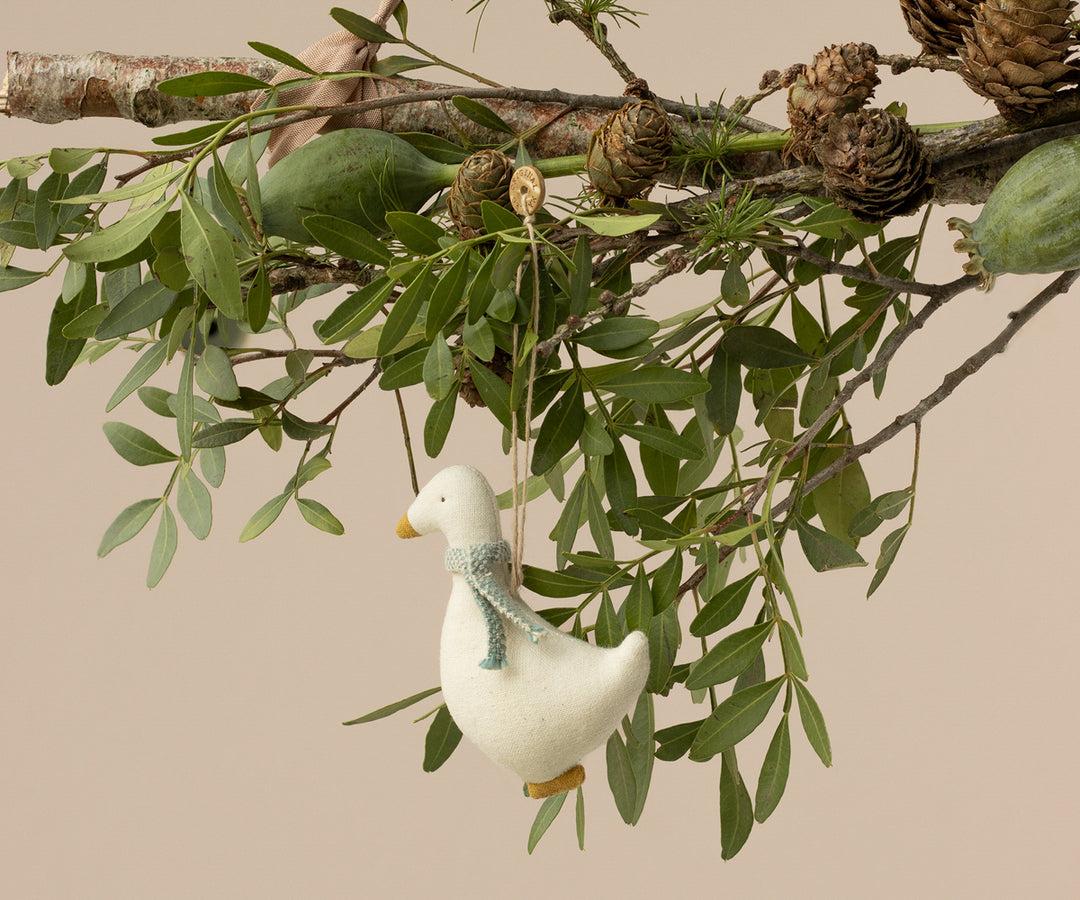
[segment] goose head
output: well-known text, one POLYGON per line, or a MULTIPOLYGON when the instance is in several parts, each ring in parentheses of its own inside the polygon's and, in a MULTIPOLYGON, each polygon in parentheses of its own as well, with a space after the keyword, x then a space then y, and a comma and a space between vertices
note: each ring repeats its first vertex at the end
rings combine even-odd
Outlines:
POLYGON ((400 538, 411 538, 437 531, 443 532, 450 546, 460 547, 503 540, 497 502, 494 492, 482 473, 470 466, 460 465, 443 469, 425 485, 397 526, 396 533, 400 538))

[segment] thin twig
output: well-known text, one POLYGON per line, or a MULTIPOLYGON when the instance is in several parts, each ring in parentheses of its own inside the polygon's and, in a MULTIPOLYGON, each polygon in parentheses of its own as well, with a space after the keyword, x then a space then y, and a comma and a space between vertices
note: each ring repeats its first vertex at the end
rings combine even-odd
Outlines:
MULTIPOLYGON (((954 392, 959 385, 977 372, 996 355, 1003 353, 1014 336, 1037 314, 1055 298, 1067 292, 1080 276, 1080 270, 1073 270, 1062 274, 1018 311, 1011 315, 1009 324, 990 342, 945 376, 939 386, 910 409, 900 415, 870 438, 851 447, 829 465, 807 480, 803 488, 804 495, 809 493, 856 461, 879 447, 910 425, 919 425, 926 414, 954 392)), ((790 506, 793 498, 787 498, 772 509, 774 515, 783 514, 790 506)))
POLYGON ((328 414, 319 420, 319 424, 328 424, 340 416, 348 406, 358 398, 375 380, 382 373, 377 360, 372 371, 364 381, 343 401, 328 414))
POLYGON ((603 39, 598 40, 594 27, 594 22, 579 13, 562 0, 546 0, 553 11, 549 18, 557 24, 562 21, 568 21, 581 31, 589 42, 593 44, 611 65, 624 82, 628 83, 638 78, 621 57, 606 37, 607 27, 601 24, 600 28, 604 33, 603 39))
POLYGON ((400 389, 395 389, 394 393, 396 398, 402 430, 402 434, 407 457, 412 488, 415 495, 419 493, 419 488, 412 445, 409 428, 401 394, 400 389))

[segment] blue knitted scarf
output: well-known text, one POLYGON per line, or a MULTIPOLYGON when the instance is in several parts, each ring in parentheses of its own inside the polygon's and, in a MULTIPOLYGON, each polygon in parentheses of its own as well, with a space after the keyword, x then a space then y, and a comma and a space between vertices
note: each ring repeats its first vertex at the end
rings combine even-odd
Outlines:
POLYGON ((523 630, 531 642, 536 643, 545 630, 542 626, 529 623, 521 613, 524 604, 518 598, 511 595, 500 585, 493 573, 494 565, 510 563, 511 557, 510 547, 506 541, 477 544, 462 548, 452 547, 447 549, 445 557, 446 568, 452 573, 461 574, 470 588, 486 623, 488 639, 488 656, 478 665, 485 669, 499 669, 507 667, 505 626, 502 619, 523 630))

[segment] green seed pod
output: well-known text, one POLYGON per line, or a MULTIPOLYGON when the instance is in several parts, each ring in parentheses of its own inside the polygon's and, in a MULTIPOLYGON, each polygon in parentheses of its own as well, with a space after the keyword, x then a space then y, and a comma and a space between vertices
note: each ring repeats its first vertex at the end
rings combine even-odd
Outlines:
POLYGON ((1041 145, 1017 161, 997 183, 974 223, 955 217, 947 220, 948 228, 960 231, 963 237, 955 243, 955 250, 970 254, 963 271, 981 276, 983 290, 992 288, 997 275, 1005 273, 1020 274, 1059 272, 1080 267, 1080 135, 1058 139, 1041 145))
POLYGON ((383 131, 356 128, 334 131, 310 141, 281 160, 260 181, 264 229, 266 233, 309 244, 314 242, 303 226, 303 217, 315 214, 327 214, 354 222, 377 234, 386 230, 385 213, 395 210, 416 211, 433 195, 453 182, 458 167, 431 160, 401 137, 383 131))

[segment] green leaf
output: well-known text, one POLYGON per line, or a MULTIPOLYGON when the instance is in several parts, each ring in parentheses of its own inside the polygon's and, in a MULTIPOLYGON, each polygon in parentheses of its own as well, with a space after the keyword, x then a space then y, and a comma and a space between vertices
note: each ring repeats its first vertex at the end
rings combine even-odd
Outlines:
POLYGON ((219 96, 256 90, 267 90, 273 86, 268 83, 246 74, 222 71, 205 71, 163 80, 157 84, 157 91, 168 96, 187 97, 204 97, 219 96))
POLYGON ((544 799, 538 811, 530 830, 527 847, 529 855, 533 852, 541 839, 560 812, 565 802, 567 794, 563 792, 544 799))
POLYGON ((429 262, 421 272, 397 299, 391 308, 379 337, 377 353, 381 357, 394 351, 416 322, 422 305, 430 295, 434 281, 429 262))
POLYGON ((174 515, 167 504, 161 503, 162 512, 154 542, 152 546, 146 580, 146 586, 152 589, 160 582, 167 570, 174 556, 177 545, 178 529, 174 515))
POLYGON ((343 722, 342 724, 347 726, 367 723, 387 717, 407 708, 428 697, 440 691, 440 687, 436 686, 425 690, 399 701, 389 704, 360 717, 343 722))
POLYGON ((866 562, 857 551, 844 541, 807 523, 796 517, 795 524, 800 543, 807 560, 816 571, 821 572, 841 568, 865 566, 866 562))
POLYGON ((688 629, 693 636, 704 637, 725 627, 735 620, 743 610, 751 589, 760 572, 755 571, 741 579, 726 586, 710 599, 692 621, 688 629))
POLYGON ((219 488, 223 482, 226 469, 226 454, 222 447, 202 448, 199 454, 200 469, 207 482, 214 488, 219 488))
POLYGON ((297 498, 297 504, 304 519, 310 524, 321 531, 335 535, 340 535, 344 534, 345 529, 342 523, 323 504, 308 498, 297 498))
POLYGON ((612 437, 608 432, 600 415, 596 413, 587 413, 584 427, 580 439, 581 451, 589 456, 605 456, 612 452, 614 444, 612 437))
POLYGON ((763 824, 776 808, 785 790, 790 768, 791 744, 789 719, 786 712, 782 717, 768 748, 763 761, 757 785, 755 801, 755 819, 763 824))
POLYGON ((785 680, 785 675, 739 690, 723 701, 703 723, 690 749, 690 759, 696 761, 706 761, 721 752, 732 747, 755 730, 764 719, 785 680))
POLYGON ((656 757, 663 761, 674 761, 682 757, 690 748, 700 728, 706 720, 699 720, 691 722, 683 723, 660 730, 655 733, 655 738, 659 746, 656 751, 656 757))
POLYGON ((462 301, 468 278, 470 254, 464 253, 439 279, 430 296, 425 322, 425 339, 433 340, 456 312, 462 301))
POLYGON ((590 533, 593 539, 599 554, 606 559, 612 559, 616 557, 609 523, 602 506, 602 498, 592 479, 585 476, 584 499, 590 533))
POLYGON ((174 132, 158 135, 150 138, 155 145, 166 147, 188 147, 202 142, 217 135, 222 130, 223 126, 221 122, 212 122, 208 124, 200 125, 174 132))
POLYGON ((454 721, 448 709, 445 704, 440 706, 428 730, 425 740, 425 751, 422 769, 426 772, 434 772, 447 761, 461 741, 462 733, 454 721))
POLYGON ((53 205, 53 201, 58 200, 62 197, 68 185, 67 176, 54 171, 42 181, 37 190, 34 202, 34 226, 37 247, 44 250, 52 246, 60 227, 59 217, 60 209, 53 205))
POLYGON ((634 773, 626 747, 619 732, 615 731, 608 739, 606 750, 607 773, 608 783, 620 815, 626 824, 632 824, 636 807, 637 788, 634 773))
POLYGON ((209 491, 199 478, 191 471, 190 467, 184 466, 181 470, 177 486, 177 507, 181 517, 194 537, 202 541, 209 535, 212 525, 212 503, 209 491))
POLYGON ((380 276, 349 296, 333 310, 330 314, 318 327, 318 333, 321 340, 327 344, 350 338, 360 332, 374 317, 383 306, 393 290, 396 282, 384 276, 380 276))
POLYGON ((721 279, 721 296, 724 303, 737 308, 747 303, 750 298, 750 287, 738 261, 737 257, 730 262, 725 270, 721 279))
POLYGON ((764 622, 733 633, 722 640, 711 649, 700 659, 691 665, 686 684, 687 689, 696 690, 722 683, 736 677, 752 663, 766 640, 773 633, 774 623, 771 619, 764 622))
POLYGON ((709 384, 705 379, 692 373, 659 365, 649 365, 626 372, 614 375, 603 382, 601 387, 618 395, 642 402, 666 404, 688 399, 694 395, 703 393, 709 389, 709 384))
POLYGON ((100 341, 127 335, 153 324, 162 318, 172 306, 178 296, 177 292, 170 290, 155 280, 150 280, 137 287, 111 308, 95 332, 95 338, 100 341))
POLYGON ((855 514, 852 518, 847 531, 852 537, 859 538, 867 537, 886 520, 893 518, 903 511, 914 495, 910 489, 888 492, 876 498, 867 506, 855 514))
POLYGON ((580 383, 576 379, 549 408, 540 427, 535 443, 531 467, 532 473, 540 476, 561 460, 575 445, 585 425, 585 412, 583 392, 580 383))
POLYGON ((490 200, 482 200, 480 207, 485 231, 489 234, 497 234, 501 232, 512 232, 522 229, 524 223, 514 212, 490 200))
MULTIPOLYGON (((857 544, 857 539, 849 534, 850 525, 855 515, 871 502, 870 489, 861 464, 856 461, 816 488, 812 494, 815 509, 826 531, 830 534, 853 545, 857 544)), ((844 452, 842 447, 830 447, 822 451, 817 465, 823 469, 844 452)), ((846 444, 850 442, 850 430, 844 429, 833 438, 835 443, 846 444)))
POLYGON ((194 355, 190 349, 184 355, 179 383, 174 405, 171 407, 176 417, 177 430, 181 456, 185 462, 190 459, 192 446, 192 434, 194 423, 194 355))
POLYGON ((584 851, 585 847, 585 810, 583 790, 579 784, 576 794, 575 818, 576 822, 576 832, 578 840, 579 849, 584 851))
POLYGON ((204 427, 192 438, 192 446, 199 449, 225 446, 239 441, 259 428, 261 422, 251 419, 230 419, 223 422, 204 427))
POLYGON ((733 858, 745 844, 753 827, 754 815, 748 789, 736 766, 734 751, 724 754, 721 771, 720 786, 721 857, 725 860, 733 858))
POLYGON ((525 588, 544 597, 558 598, 575 596, 592 591, 596 587, 596 583, 592 581, 578 578, 561 573, 527 565, 523 567, 524 584, 525 588))
POLYGON ((193 278, 219 310, 230 318, 240 320, 244 318, 240 278, 233 250, 232 239, 227 231, 215 221, 207 210, 191 201, 186 194, 181 194, 181 245, 193 278))
POLYGON ((424 364, 430 349, 426 347, 420 347, 403 353, 395 358, 393 362, 386 365, 385 371, 379 382, 380 387, 384 390, 394 390, 420 383, 423 379, 424 364))
POLYGON ((11 221, 0 221, 0 241, 19 247, 32 250, 39 249, 39 242, 34 222, 27 220, 13 220, 11 221))
POLYGON ((428 395, 435 400, 443 400, 456 386, 457 382, 452 353, 448 344, 440 335, 431 344, 424 356, 423 373, 423 379, 428 395))
POLYGON ((148 522, 157 508, 162 504, 162 497, 141 500, 134 503, 125 508, 108 527, 97 550, 97 556, 100 558, 105 556, 118 546, 126 542, 136 536, 148 522))
POLYGON ((649 446, 667 455, 680 459, 701 459, 703 455, 702 449, 687 439, 666 428, 649 425, 628 424, 619 425, 620 430, 641 443, 649 446))
POLYGON ((651 591, 643 566, 639 565, 638 569, 627 595, 625 603, 625 615, 627 626, 631 631, 636 630, 642 631, 647 634, 649 630, 649 624, 653 615, 653 605, 651 591))
POLYGON ((650 670, 646 685, 646 690, 653 693, 667 693, 675 660, 681 641, 681 632, 676 605, 670 605, 658 614, 654 615, 649 625, 649 640, 650 670))
POLYGON ((80 169, 90 161, 100 151, 96 149, 76 148, 54 148, 49 152, 48 163, 55 173, 70 174, 80 169))
POLYGON ((709 419, 714 425, 719 435, 728 435, 735 429, 742 395, 741 367, 738 361, 728 354, 721 345, 715 350, 707 375, 709 390, 705 397, 705 408, 709 419))
POLYGON ((45 276, 47 272, 36 272, 13 267, 0 267, 0 292, 20 289, 36 281, 45 276))
POLYGON ((286 410, 283 410, 281 418, 284 432, 286 436, 293 440, 308 442, 331 433, 335 429, 332 425, 305 421, 286 410))
POLYGON ((388 266, 392 258, 390 251, 370 232, 361 226, 349 221, 324 214, 303 217, 303 225, 317 242, 325 248, 342 256, 375 266, 388 266))
MULTIPOLYGON (((58 298, 51 314, 48 328, 46 344, 45 379, 48 385, 56 385, 62 382, 78 359, 86 343, 86 339, 68 339, 63 333, 65 328, 81 314, 96 305, 96 278, 91 274, 87 274, 83 285, 69 302, 65 302, 63 294, 58 298)), ((0 280, 5 272, 9 270, 0 269, 0 280)), ((79 268, 81 264, 72 264, 79 268)))
POLYGON ((620 441, 614 440, 611 454, 602 457, 604 480, 609 506, 620 528, 627 534, 636 534, 638 527, 636 520, 625 512, 638 506, 636 479, 628 458, 620 441))
POLYGON ((292 495, 286 492, 278 495, 265 503, 249 520, 245 525, 240 534, 239 541, 244 542, 250 541, 265 531, 278 517, 292 495))
POLYGON ((296 57, 286 51, 269 44, 257 41, 249 41, 248 45, 257 52, 286 66, 311 75, 320 74, 296 57))
POLYGON ((359 37, 373 44, 390 43, 400 43, 399 39, 369 19, 345 9, 334 7, 331 11, 331 16, 344 28, 359 37))
POLYGON ((110 444, 121 457, 133 465, 142 466, 173 462, 180 458, 177 454, 167 449, 152 437, 132 426, 118 422, 106 422, 103 426, 103 430, 110 444))
POLYGON ((788 337, 777 330, 761 326, 738 326, 727 330, 720 345, 728 355, 739 363, 749 368, 768 369, 795 367, 816 362, 816 358, 806 353, 788 337))
POLYGON ((489 362, 493 359, 495 349, 494 336, 489 322, 486 317, 482 317, 474 323, 465 322, 462 331, 462 338, 464 346, 471 354, 480 359, 489 362))
MULTIPOLYGON (((379 59, 371 66, 371 70, 374 74, 389 78, 410 71, 435 65, 434 61, 401 55, 392 55, 383 59, 379 59)), ((403 5, 397 7, 396 12, 405 9, 403 5)))
POLYGON ((904 538, 910 527, 910 522, 889 534, 882 542, 878 558, 875 564, 876 571, 867 593, 868 598, 872 595, 884 580, 888 573, 896 557, 904 538))
POLYGON ((805 217, 798 223, 797 228, 826 238, 839 239, 847 233, 858 239, 865 239, 880 231, 882 225, 861 222, 854 217, 850 211, 838 209, 831 201, 822 202, 816 199, 807 201, 814 205, 821 203, 811 214, 805 217))
POLYGON ((100 262, 119 259, 139 247, 166 213, 171 202, 171 198, 128 214, 116 223, 69 244, 63 250, 64 256, 75 262, 100 262))
POLYGON ((195 370, 195 378, 201 389, 213 397, 226 400, 237 400, 241 395, 229 356, 221 347, 209 343, 203 350, 195 370))
POLYGON ((445 236, 445 231, 430 219, 415 213, 404 211, 391 211, 386 214, 386 222, 398 239, 410 250, 421 255, 430 255, 439 253, 443 249, 439 239, 445 236))
POLYGON ((474 122, 486 128, 511 135, 516 135, 515 130, 486 105, 474 99, 458 95, 452 98, 453 105, 465 116, 474 122))
POLYGON ((442 450, 452 424, 456 408, 457 390, 455 385, 446 395, 443 399, 435 402, 430 409, 425 421, 424 432, 424 441, 425 451, 430 458, 436 458, 442 450))
POLYGON ((570 276, 570 314, 581 317, 586 308, 590 292, 593 272, 591 247, 588 239, 584 234, 578 237, 573 258, 573 270, 570 276))
POLYGON ((643 691, 638 698, 626 738, 627 752, 635 778, 635 808, 631 824, 637 825, 643 812, 651 782, 654 762, 655 738, 654 740, 655 718, 653 699, 650 693, 643 691))
POLYGON ((307 372, 315 357, 311 350, 296 349, 289 352, 285 359, 285 365, 287 376, 291 381, 293 386, 301 386, 307 379, 307 372))
POLYGON ((601 605, 598 611, 595 627, 595 635, 597 646, 604 647, 616 647, 621 643, 625 635, 608 592, 605 588, 602 593, 601 605))
POLYGON ((28 178, 39 170, 43 164, 43 160, 39 157, 27 156, 13 158, 6 160, 8 172, 14 180, 23 180, 28 178))
POLYGON ((166 358, 167 343, 164 339, 159 341, 141 353, 135 363, 114 391, 106 405, 105 411, 110 412, 129 395, 144 384, 161 366, 166 358))
POLYGON ((674 551, 664 563, 655 570, 652 576, 652 590, 655 610, 659 612, 667 608, 676 598, 677 592, 682 580, 683 564, 683 551, 679 549, 674 551))
POLYGON ((621 237, 639 231, 647 229, 662 218, 661 214, 657 213, 643 214, 587 215, 578 215, 574 216, 577 222, 598 234, 609 237, 621 237))
POLYGON ((622 317, 606 318, 590 326, 576 335, 573 340, 602 354, 621 351, 634 346, 651 337, 659 328, 659 324, 653 320, 643 316, 628 316, 622 317))
POLYGON ((272 292, 267 273, 264 267, 260 265, 247 293, 246 306, 247 320, 252 332, 257 333, 263 329, 267 321, 272 300, 272 292))
POLYGON ((823 763, 827 767, 831 766, 831 747, 823 716, 817 703, 803 683, 796 678, 793 682, 803 728, 811 745, 823 763))
POLYGON ((510 396, 510 386, 486 367, 475 360, 469 360, 469 372, 478 391, 488 409, 505 428, 511 428, 510 396))
POLYGON ((794 676, 804 681, 809 677, 806 667, 804 656, 797 635, 793 626, 785 620, 780 621, 780 639, 787 667, 794 676))

